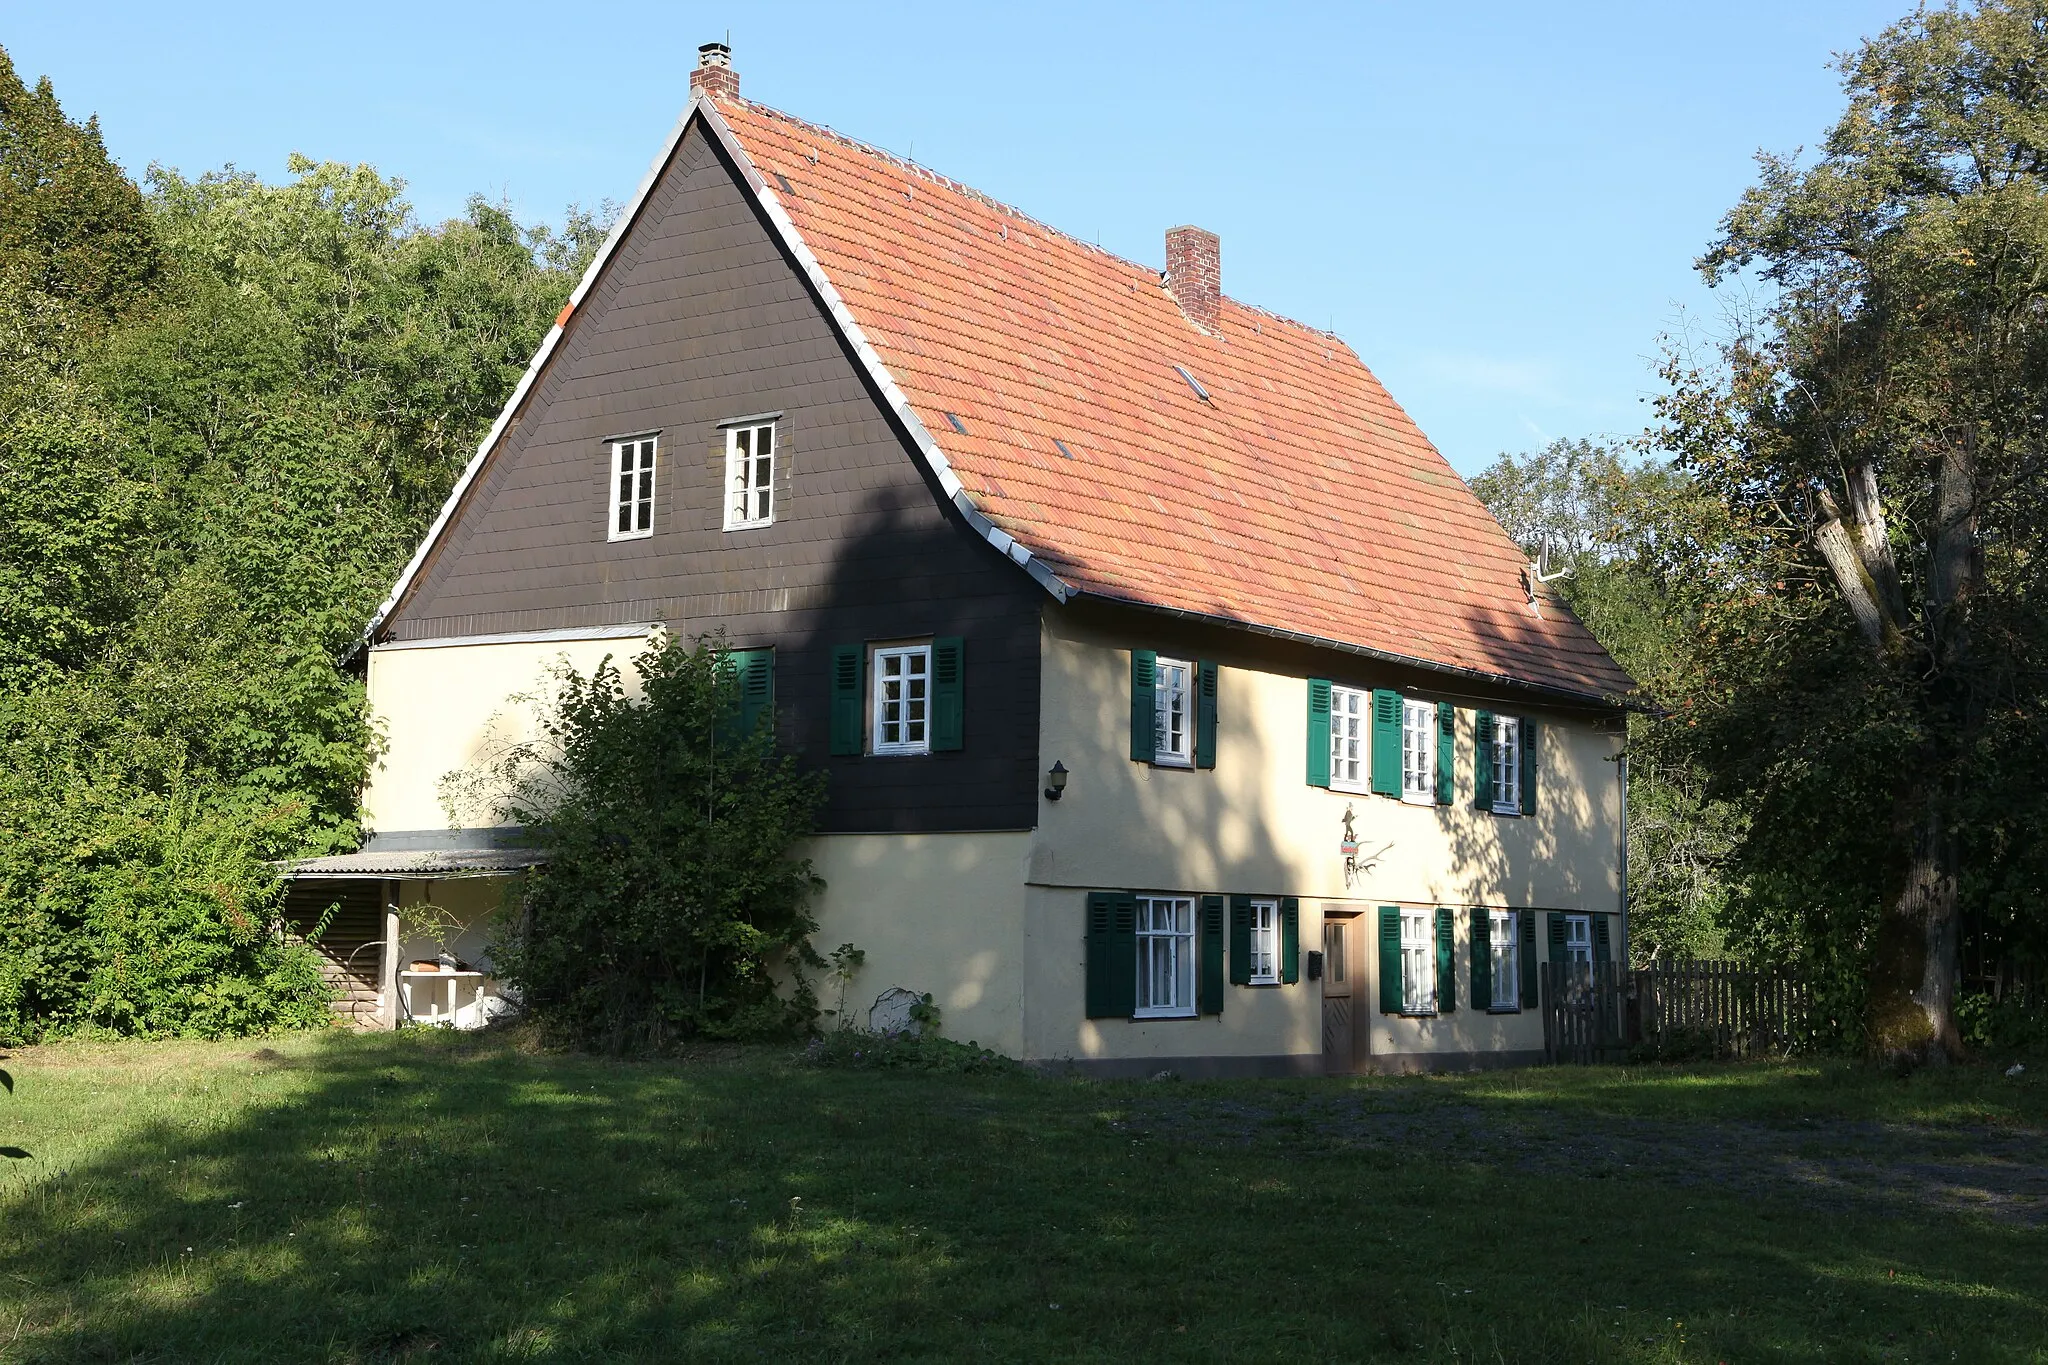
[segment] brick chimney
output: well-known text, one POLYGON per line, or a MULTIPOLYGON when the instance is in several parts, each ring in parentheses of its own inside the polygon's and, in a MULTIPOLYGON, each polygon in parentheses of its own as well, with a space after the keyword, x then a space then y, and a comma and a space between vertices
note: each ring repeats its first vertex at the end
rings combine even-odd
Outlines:
POLYGON ((1190 225, 1171 228, 1166 235, 1166 260, 1165 283, 1184 314, 1201 329, 1212 334, 1220 333, 1220 238, 1215 234, 1190 225))
POLYGON ((704 94, 716 99, 737 101, 739 97, 739 78, 731 66, 731 50, 725 43, 714 42, 701 45, 699 51, 699 64, 690 74, 690 88, 693 95, 704 94))

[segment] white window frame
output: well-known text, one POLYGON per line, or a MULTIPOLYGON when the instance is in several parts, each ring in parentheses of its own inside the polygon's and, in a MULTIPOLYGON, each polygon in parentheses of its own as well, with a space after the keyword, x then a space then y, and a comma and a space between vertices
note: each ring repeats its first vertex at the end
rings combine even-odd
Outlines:
POLYGON ((1521 770, 1521 730, 1519 717, 1495 715, 1493 723, 1492 756, 1493 790, 1492 812, 1496 814, 1517 816, 1522 813, 1521 770))
POLYGON ((1494 910, 1488 912, 1489 938, 1491 1012, 1520 1012, 1520 916, 1514 910, 1494 910))
POLYGON ((1438 985, 1436 978, 1436 938, 1435 915, 1427 909, 1413 910, 1400 909, 1402 988, 1402 1014, 1425 1015, 1437 1013, 1438 985))
POLYGON ((1279 900, 1261 898, 1250 901, 1250 962, 1249 985, 1280 985, 1281 923, 1279 900))
POLYGON ((1572 964, 1574 976, 1590 979, 1594 955, 1591 915, 1585 914, 1566 914, 1565 919, 1565 938, 1564 947, 1565 961, 1572 964))
POLYGON ((1349 793, 1370 794, 1370 736, 1372 717, 1372 693, 1368 690, 1333 685, 1331 689, 1331 718, 1330 789, 1349 793))
POLYGON ((1161 766, 1192 767, 1196 716, 1194 702, 1195 665, 1188 661, 1157 656, 1155 663, 1154 689, 1155 703, 1155 730, 1154 763, 1161 766), (1173 727, 1177 719, 1179 727, 1177 748, 1173 727))
POLYGON ((775 508, 775 475, 781 447, 777 421, 744 423, 726 428, 723 530, 728 532, 766 527, 773 523, 775 508), (766 453, 759 449, 765 439, 766 453))
POLYGON ((870 681, 870 750, 877 755, 922 755, 930 753, 932 697, 932 648, 929 642, 883 645, 871 647, 868 674, 870 681), (891 723, 898 727, 896 739, 884 739, 891 723), (890 674, 891 662, 901 666, 893 678, 890 674), (891 683, 902 685, 892 690, 891 683))
POLYGON ((1136 933, 1136 1006, 1134 1018, 1197 1018, 1195 942, 1195 897, 1176 893, 1142 893, 1137 896, 1136 933), (1154 985, 1164 983, 1166 1000, 1155 1000, 1154 985))
POLYGON ((1410 804, 1436 805, 1436 761, 1438 722, 1437 703, 1402 697, 1402 802, 1410 804))
POLYGON ((610 490, 608 505, 608 541, 619 541, 646 538, 652 535, 655 491, 659 461, 658 435, 644 435, 614 440, 608 443, 609 459, 607 478, 610 490), (627 525, 621 527, 622 516, 627 525))

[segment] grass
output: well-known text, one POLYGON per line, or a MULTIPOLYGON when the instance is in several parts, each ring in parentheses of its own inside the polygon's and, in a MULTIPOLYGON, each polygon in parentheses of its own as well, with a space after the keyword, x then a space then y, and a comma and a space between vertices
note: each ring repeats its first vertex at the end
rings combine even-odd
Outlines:
POLYGON ((1895 1079, 1843 1064, 1535 1071, 1470 1077, 1194 1084, 804 1070, 775 1049, 656 1064, 531 1054, 502 1038, 322 1034, 254 1044, 73 1044, 16 1053, 17 1097, 0 1097, 0 1136, 37 1154, 0 1171, 0 1361, 821 1360, 2048 1361, 2048 1204, 1972 1200, 1969 1163, 1991 1144, 2023 1175, 2048 1163, 2048 1084, 1985 1067, 1895 1079))

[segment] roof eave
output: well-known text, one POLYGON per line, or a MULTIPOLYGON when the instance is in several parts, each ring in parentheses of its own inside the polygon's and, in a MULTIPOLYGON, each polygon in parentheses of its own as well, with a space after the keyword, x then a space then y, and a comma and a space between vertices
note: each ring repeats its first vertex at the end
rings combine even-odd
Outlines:
POLYGON ((1579 705, 1603 709, 1650 712, 1655 708, 1646 701, 1621 695, 1535 682, 1512 675, 1411 656, 1229 616, 1167 606, 1112 594, 1078 589, 1071 595, 1180 619, 1220 626, 1409 668, 1538 694, 1579 705))

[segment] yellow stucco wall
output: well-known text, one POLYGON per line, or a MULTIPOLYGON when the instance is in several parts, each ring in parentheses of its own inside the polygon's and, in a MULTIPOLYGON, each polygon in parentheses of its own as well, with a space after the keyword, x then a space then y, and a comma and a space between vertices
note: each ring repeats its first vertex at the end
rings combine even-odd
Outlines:
MULTIPOLYGON (((864 1027, 871 1003, 891 986, 934 996, 945 1037, 974 1041, 1010 1056, 1024 1056, 1025 920, 1024 871, 1031 835, 1018 833, 839 834, 814 837, 804 850, 828 888, 813 905, 820 927, 812 942, 822 954, 847 941, 866 953, 864 965, 846 993, 846 1013, 864 1027)), ((821 1006, 832 1010, 837 1004, 836 986, 820 982, 821 1006)))
MULTIPOLYGON (((1403 679, 1406 695, 1457 705, 1456 798, 1449 807, 1407 805, 1391 798, 1328 791, 1306 785, 1306 674, 1281 662, 1289 652, 1241 634, 1186 641, 1185 656, 1219 662, 1217 764, 1213 770, 1156 768, 1129 759, 1131 635, 1048 610, 1043 630, 1041 766, 1063 762, 1071 774, 1063 800, 1043 803, 1031 850, 1026 1056, 1103 1057, 1294 1055, 1321 1050, 1321 986, 1228 989, 1221 1019, 1178 1021, 1087 1021, 1083 1016, 1085 891, 1098 888, 1299 896, 1301 950, 1321 947, 1323 901, 1363 910, 1357 931, 1368 937, 1357 995, 1375 1055, 1538 1049, 1543 1043, 1538 1015, 1474 1012, 1469 1001, 1470 906, 1616 912, 1620 907, 1619 735, 1599 728, 1594 717, 1434 691, 1403 679), (1381 904, 1456 908, 1459 1011, 1429 1020, 1389 1017, 1377 1012, 1377 953, 1369 948, 1381 904), (1527 713, 1543 725, 1535 815, 1504 819, 1472 808, 1474 710, 1527 713), (1346 808, 1353 811, 1362 867, 1348 874, 1340 848, 1346 808)), ((1341 683, 1363 687, 1397 685, 1364 660, 1341 683)))
MULTIPOLYGON (((443 775, 466 767, 499 743, 517 743, 531 738, 533 707, 513 698, 542 688, 549 666, 562 660, 586 675, 608 654, 621 666, 631 690, 639 681, 627 663, 645 647, 645 637, 553 640, 428 647, 375 647, 368 656, 369 704, 386 737, 383 756, 372 773, 363 800, 364 827, 372 831, 433 830, 451 827, 438 795, 443 775)), ((482 811, 464 813, 463 825, 496 824, 482 811)))

